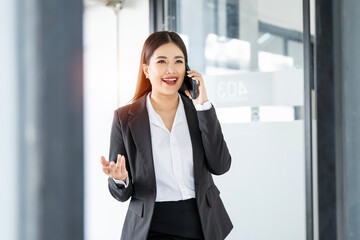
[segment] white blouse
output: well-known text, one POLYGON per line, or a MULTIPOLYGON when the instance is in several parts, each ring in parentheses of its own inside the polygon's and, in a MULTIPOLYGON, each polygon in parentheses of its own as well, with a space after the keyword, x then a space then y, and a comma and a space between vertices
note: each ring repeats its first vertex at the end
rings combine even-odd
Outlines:
MULTIPOLYGON (((170 132, 165 125, 160 116, 154 109, 150 100, 151 91, 147 96, 146 105, 149 117, 153 158, 154 162, 155 176, 157 189, 156 202, 186 200, 186 199, 195 198, 194 174, 193 161, 192 145, 184 107, 181 97, 179 96, 179 102, 172 127, 170 132)), ((208 101, 202 105, 198 104, 195 107, 197 111, 208 110, 212 107, 211 103, 208 101)), ((127 177, 125 184, 123 181, 114 179, 117 184, 128 186, 129 181, 127 177)))

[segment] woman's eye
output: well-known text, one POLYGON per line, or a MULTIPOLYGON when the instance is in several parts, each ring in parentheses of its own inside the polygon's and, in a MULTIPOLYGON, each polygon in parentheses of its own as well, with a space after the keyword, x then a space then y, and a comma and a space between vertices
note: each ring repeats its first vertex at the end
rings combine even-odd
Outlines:
POLYGON ((182 60, 178 60, 175 62, 179 63, 183 63, 183 61, 182 60))
POLYGON ((165 61, 163 60, 159 60, 158 63, 165 63, 165 61))

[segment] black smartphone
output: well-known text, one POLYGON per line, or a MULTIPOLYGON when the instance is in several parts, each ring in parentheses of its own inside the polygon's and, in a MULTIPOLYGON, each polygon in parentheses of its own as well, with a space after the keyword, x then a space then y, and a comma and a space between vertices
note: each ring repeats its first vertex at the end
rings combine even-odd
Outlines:
MULTIPOLYGON (((182 85, 181 90, 185 92, 185 90, 187 90, 192 93, 191 95, 192 99, 196 99, 198 96, 198 94, 196 80, 193 79, 187 76, 187 72, 185 72, 185 75, 184 80, 182 85)), ((186 71, 190 71, 190 68, 188 64, 186 63, 185 62, 186 70, 186 71)))

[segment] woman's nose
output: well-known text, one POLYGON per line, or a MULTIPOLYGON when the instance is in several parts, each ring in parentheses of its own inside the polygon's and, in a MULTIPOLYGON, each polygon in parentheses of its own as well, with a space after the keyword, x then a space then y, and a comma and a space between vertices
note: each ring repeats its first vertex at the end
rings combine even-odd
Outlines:
POLYGON ((174 68, 173 64, 169 64, 167 69, 167 73, 173 73, 174 72, 174 68))

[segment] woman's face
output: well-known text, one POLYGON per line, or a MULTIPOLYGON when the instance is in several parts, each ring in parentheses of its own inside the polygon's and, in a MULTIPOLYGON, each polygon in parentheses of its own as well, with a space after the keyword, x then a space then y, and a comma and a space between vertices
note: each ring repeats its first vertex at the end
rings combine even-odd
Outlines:
POLYGON ((148 65, 144 64, 143 69, 146 76, 147 74, 152 85, 152 89, 153 93, 164 95, 171 95, 176 94, 181 86, 184 79, 185 71, 185 61, 184 54, 176 44, 170 42, 159 47, 155 51, 151 57, 148 65))

